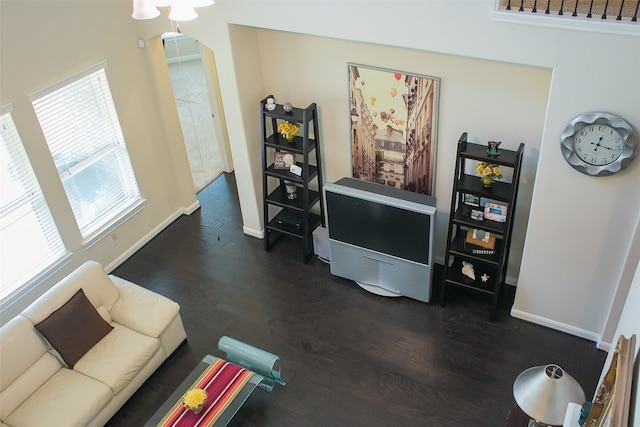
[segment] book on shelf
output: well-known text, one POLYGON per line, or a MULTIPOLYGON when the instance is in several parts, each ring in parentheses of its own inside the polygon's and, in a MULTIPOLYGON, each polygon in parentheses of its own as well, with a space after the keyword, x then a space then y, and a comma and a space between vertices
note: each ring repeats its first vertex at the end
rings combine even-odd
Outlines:
POLYGON ((495 250, 491 249, 480 248, 478 247, 470 248, 468 247, 467 249, 471 254, 476 255, 493 255, 495 254, 495 250))
POLYGON ((495 234, 482 230, 474 229, 470 228, 467 231, 465 242, 468 244, 478 246, 484 249, 494 250, 495 246, 496 238, 495 234))

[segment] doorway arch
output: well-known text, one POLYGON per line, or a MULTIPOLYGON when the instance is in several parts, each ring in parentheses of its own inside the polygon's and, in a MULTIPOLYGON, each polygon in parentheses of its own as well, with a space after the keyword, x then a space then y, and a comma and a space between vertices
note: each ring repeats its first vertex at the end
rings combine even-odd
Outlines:
POLYGON ((231 172, 233 169, 222 105, 220 97, 214 54, 210 49, 195 39, 182 33, 162 33, 162 43, 175 101, 192 175, 195 191, 199 192, 223 172, 231 172))

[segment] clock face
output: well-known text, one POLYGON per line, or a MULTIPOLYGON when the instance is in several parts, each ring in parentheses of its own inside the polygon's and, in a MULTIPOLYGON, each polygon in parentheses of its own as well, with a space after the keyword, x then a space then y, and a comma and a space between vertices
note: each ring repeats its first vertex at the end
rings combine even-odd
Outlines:
POLYGON ((600 112, 584 113, 573 119, 567 126, 561 136, 561 151, 566 161, 575 169, 582 173, 593 176, 602 176, 614 174, 627 167, 638 153, 638 141, 634 130, 625 120, 612 114, 600 112))
POLYGON ((600 166, 612 163, 619 158, 623 150, 623 141, 621 135, 612 127, 602 124, 594 124, 585 127, 575 136, 573 146, 576 154, 582 161, 591 165, 600 166))

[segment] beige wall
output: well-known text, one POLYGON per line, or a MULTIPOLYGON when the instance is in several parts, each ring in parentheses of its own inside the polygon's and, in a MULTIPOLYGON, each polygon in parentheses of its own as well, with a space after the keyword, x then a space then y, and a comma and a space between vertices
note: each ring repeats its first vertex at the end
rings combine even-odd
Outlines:
POLYGON ((94 259, 109 267, 116 265, 182 213, 194 210, 198 205, 192 182, 160 40, 148 40, 146 49, 138 48, 135 22, 130 17, 130 6, 124 2, 100 2, 2 1, 1 9, 0 105, 13 104, 13 117, 68 251, 72 252, 71 263, 12 306, 3 308, 1 314, 3 323, 57 280, 88 259, 94 259), (146 200, 144 208, 90 247, 84 246, 55 168, 27 95, 102 61, 107 60, 106 72, 142 197, 146 200), (111 245, 110 234, 117 235, 118 244, 111 245), (154 65, 154 52, 160 60, 154 65))
MULTIPOLYGON (((517 280, 531 199, 551 74, 549 69, 468 58, 402 48, 391 47, 274 31, 243 28, 243 32, 253 32, 259 43, 260 67, 265 90, 275 96, 278 102, 289 102, 302 107, 316 101, 319 107, 322 150, 326 182, 332 182, 342 177, 351 175, 350 107, 348 89, 347 63, 355 63, 413 73, 441 77, 438 144, 436 150, 436 198, 439 212, 435 247, 437 260, 442 264, 451 197, 457 142, 463 132, 468 132, 470 141, 484 144, 490 140, 501 140, 503 148, 515 149, 523 141, 526 149, 512 251, 508 274, 513 284, 517 280), (290 61, 279 60, 276 51, 285 51, 290 61)), ((255 151, 259 152, 259 140, 255 139, 255 151)))

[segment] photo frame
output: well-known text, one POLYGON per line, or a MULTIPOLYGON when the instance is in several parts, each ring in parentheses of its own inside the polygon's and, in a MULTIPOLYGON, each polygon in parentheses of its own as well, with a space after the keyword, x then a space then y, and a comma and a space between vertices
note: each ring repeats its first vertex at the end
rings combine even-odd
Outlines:
POLYGON ((466 235, 465 239, 465 243, 477 246, 486 249, 494 250, 496 241, 496 237, 494 233, 487 232, 487 231, 469 228, 466 235))
POLYGON ((295 163, 295 155, 287 151, 275 151, 274 156, 274 169, 290 169, 291 165, 295 163))
POLYGON ((480 207, 480 200, 479 196, 472 194, 464 193, 463 200, 464 203, 470 206, 480 207))
POLYGON ((486 219, 502 223, 506 221, 507 210, 507 206, 505 206, 495 203, 485 203, 485 209, 484 216, 486 219))
POLYGON ((473 220, 482 221, 484 218, 484 211, 480 210, 472 209, 471 212, 471 217, 473 220))
POLYGON ((352 177, 418 193, 429 195, 435 195, 435 165, 437 141, 440 78, 356 64, 347 64, 349 84, 349 117, 351 128, 351 159, 352 177))

